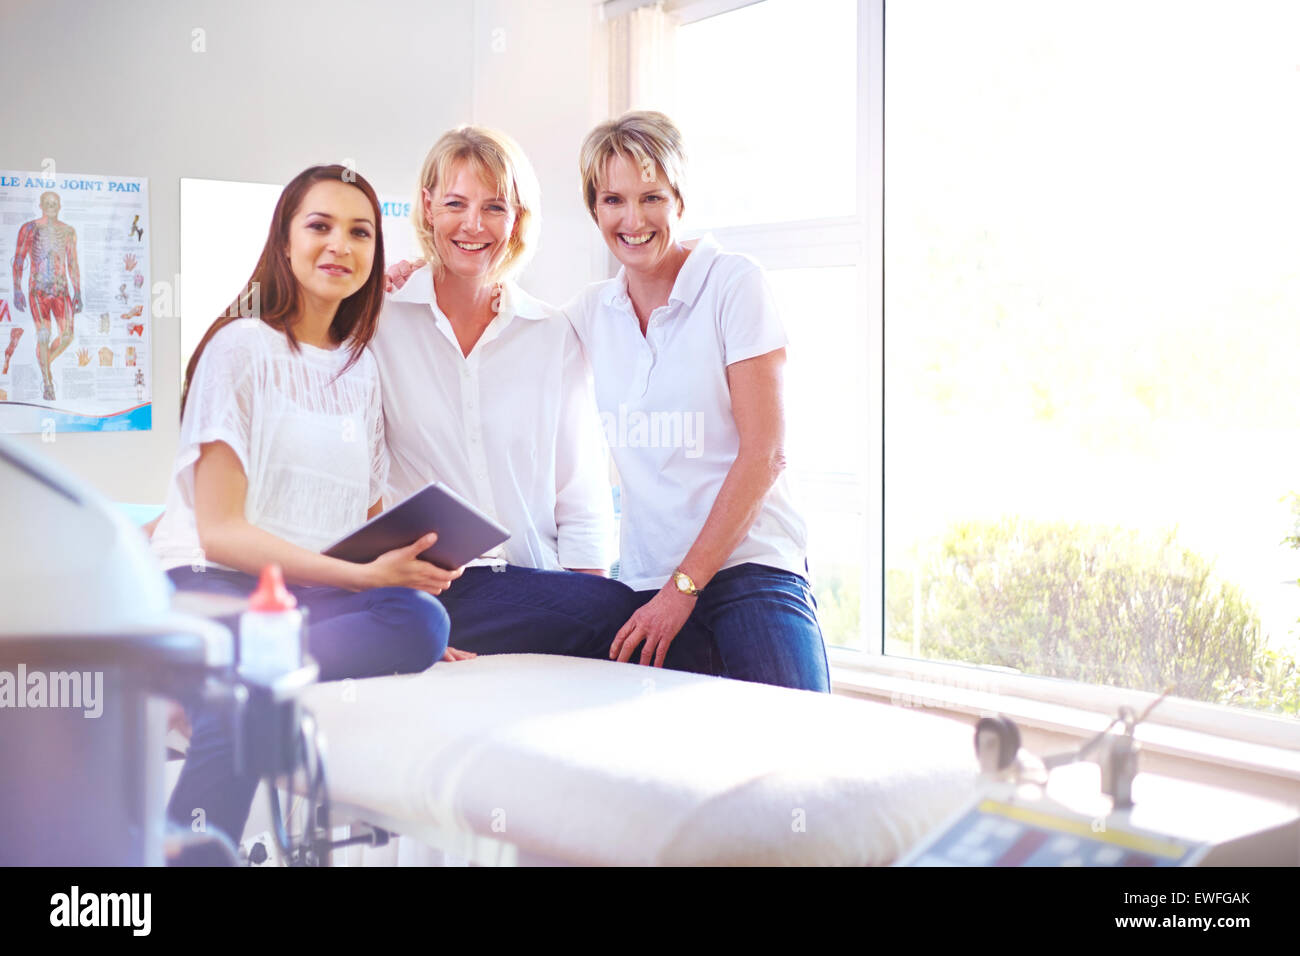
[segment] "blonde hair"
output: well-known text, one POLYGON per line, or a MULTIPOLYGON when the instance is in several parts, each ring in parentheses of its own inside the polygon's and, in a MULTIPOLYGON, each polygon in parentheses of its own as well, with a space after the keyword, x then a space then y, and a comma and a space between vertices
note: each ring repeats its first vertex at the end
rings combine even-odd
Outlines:
POLYGON ((494 282, 520 271, 534 252, 540 224, 540 189, 535 173, 519 145, 505 133, 483 127, 464 125, 445 132, 429 151, 422 166, 412 213, 412 220, 418 242, 425 258, 436 272, 441 272, 443 264, 435 249, 433 229, 428 220, 423 190, 435 196, 439 186, 448 182, 457 163, 465 162, 515 208, 516 221, 504 255, 489 277, 494 282))
POLYGON ((615 157, 628 157, 641 169, 643 178, 648 180, 651 169, 668 184, 676 198, 679 210, 684 209, 683 191, 685 176, 686 157, 680 130, 665 114, 655 111, 629 111, 617 119, 604 122, 590 132, 582 145, 579 162, 584 198, 590 215, 596 221, 596 197, 609 160, 615 157))

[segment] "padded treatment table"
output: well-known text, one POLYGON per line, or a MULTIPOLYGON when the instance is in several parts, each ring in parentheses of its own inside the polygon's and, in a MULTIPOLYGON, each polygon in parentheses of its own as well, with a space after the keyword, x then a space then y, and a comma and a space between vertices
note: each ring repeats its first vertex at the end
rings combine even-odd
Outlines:
POLYGON ((404 835, 455 834, 513 848, 506 861, 610 865, 859 865, 892 863, 971 795, 978 774, 970 727, 957 721, 890 705, 625 664, 541 655, 500 655, 438 665, 421 674, 322 684, 307 689, 302 699, 326 735, 326 767, 331 803, 361 819, 404 835))

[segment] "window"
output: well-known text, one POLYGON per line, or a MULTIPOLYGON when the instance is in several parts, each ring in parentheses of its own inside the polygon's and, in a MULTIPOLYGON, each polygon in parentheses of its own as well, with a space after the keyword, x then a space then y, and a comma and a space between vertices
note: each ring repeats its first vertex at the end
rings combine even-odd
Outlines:
POLYGON ((858 0, 766 0, 692 22, 690 3, 669 4, 686 20, 674 33, 676 94, 669 111, 682 129, 690 159, 686 219, 690 230, 712 232, 727 249, 753 255, 765 268, 790 338, 787 384, 788 477, 808 525, 814 590, 826 638, 833 645, 863 649, 865 634, 879 634, 869 607, 879 607, 879 310, 869 308, 870 248, 866 210, 871 164, 862 143, 866 132, 863 59, 868 25, 858 0))
POLYGON ((1286 2, 1238 4, 1222 16, 1200 5, 999 2, 975 4, 913 0, 888 4, 885 51, 886 597, 884 649, 887 654, 978 663, 1094 684, 1157 691, 1172 685, 1177 696, 1295 715, 1300 711, 1300 676, 1296 671, 1300 562, 1289 495, 1300 489, 1300 409, 1293 357, 1300 353, 1300 129, 1292 120, 1300 111, 1300 11, 1286 2))
POLYGON ((1284 740, 1289 721, 1257 734, 1246 712, 1300 713, 1300 440, 1300 403, 1291 396, 1300 300, 1300 126, 1300 57, 1294 47, 1300 12, 1281 0, 1234 8, 1228 19, 1197 6, 1004 0, 992 3, 767 0, 690 23, 691 1, 667 4, 687 17, 675 33, 678 118, 693 156, 689 223, 765 265, 791 335, 788 393, 791 476, 809 520, 815 591, 835 662, 933 675, 941 662, 979 665, 1005 691, 1022 674, 1038 696, 1113 710, 1112 689, 1174 690, 1180 722, 1255 739, 1284 740), (1239 707, 1195 710, 1194 700, 1239 707))
POLYGON ((713 226, 802 221, 853 215, 857 209, 857 3, 853 0, 769 0, 683 26, 677 31, 676 120, 683 130, 689 150, 692 211, 699 222, 713 226))

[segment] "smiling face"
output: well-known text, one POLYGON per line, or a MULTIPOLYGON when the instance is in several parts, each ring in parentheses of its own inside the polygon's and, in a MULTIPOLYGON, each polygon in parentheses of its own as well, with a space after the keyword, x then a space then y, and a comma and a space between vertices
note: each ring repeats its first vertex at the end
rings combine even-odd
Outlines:
POLYGON ((512 204, 499 194, 497 190, 467 162, 457 162, 444 182, 437 184, 434 192, 424 189, 425 214, 432 231, 435 249, 445 269, 458 277, 478 282, 486 282, 506 256, 517 218, 512 204))
POLYGON ((595 197, 596 222, 613 255, 630 271, 651 272, 670 257, 676 248, 675 231, 681 217, 681 208, 672 189, 664 180, 661 172, 648 165, 644 171, 627 155, 613 155, 607 163, 595 197))
POLYGON ((372 208, 366 196, 360 189, 340 181, 326 180, 317 183, 310 188, 289 224, 287 254, 294 275, 303 293, 324 306, 334 306, 360 289, 371 273, 376 247, 376 225, 372 208))

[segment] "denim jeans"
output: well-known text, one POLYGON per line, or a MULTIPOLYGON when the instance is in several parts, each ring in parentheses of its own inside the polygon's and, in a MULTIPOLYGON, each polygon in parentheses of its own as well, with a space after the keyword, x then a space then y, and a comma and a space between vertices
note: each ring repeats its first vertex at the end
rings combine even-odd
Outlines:
MULTIPOLYGON (((380 588, 359 592, 323 587, 289 587, 300 607, 308 609, 306 625, 309 652, 318 661, 321 681, 420 672, 439 660, 446 649, 450 624, 447 613, 435 597, 409 588, 380 588)), ((215 827, 238 843, 243 831, 259 776, 235 772, 235 735, 230 716, 223 709, 192 700, 184 702, 193 730, 184 766, 168 804, 168 819, 188 829, 197 818, 194 811, 201 810, 206 827, 215 827)), ((257 579, 241 572, 213 569, 197 572, 189 568, 176 568, 167 573, 178 589, 246 597, 256 589, 257 579)), ((237 634, 238 616, 220 621, 237 634)))
MULTIPOLYGON (((683 668, 735 679, 829 693, 830 681, 825 645, 816 614, 816 603, 807 581, 797 574, 763 565, 747 563, 718 572, 700 592, 695 609, 670 649, 669 657, 680 641, 687 641, 691 666, 683 668)), ((649 601, 658 591, 637 591, 640 605, 649 601)))
POLYGON ((470 567, 439 597, 451 618, 451 646, 481 654, 536 653, 605 659, 614 636, 640 604, 631 588, 610 579, 571 571, 548 571, 510 565, 495 569, 483 566, 470 567))
MULTIPOLYGON (((616 581, 592 575, 566 571, 548 571, 512 566, 497 570, 472 566, 440 597, 452 620, 451 646, 480 653, 544 653, 607 660, 614 635, 645 601, 641 594, 616 581)), ((695 631, 674 642, 665 660, 665 668, 711 673, 712 659, 709 634, 695 631)))

